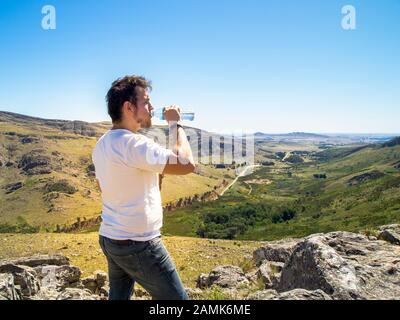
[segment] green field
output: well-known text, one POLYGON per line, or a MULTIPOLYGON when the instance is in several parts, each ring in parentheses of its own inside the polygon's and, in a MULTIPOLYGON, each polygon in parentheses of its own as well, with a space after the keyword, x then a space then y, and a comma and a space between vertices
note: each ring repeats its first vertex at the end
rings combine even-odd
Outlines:
POLYGON ((353 231, 367 231, 381 225, 400 222, 400 170, 394 167, 400 159, 400 146, 388 147, 384 148, 377 145, 360 149, 340 148, 312 154, 312 159, 301 164, 278 163, 274 167, 259 167, 253 174, 239 179, 238 183, 222 197, 213 203, 197 204, 188 208, 179 209, 165 216, 164 233, 168 234, 217 238, 257 240, 272 240, 287 237, 300 237, 314 233, 338 230, 353 231), (316 178, 313 174, 323 174, 327 178, 316 178))

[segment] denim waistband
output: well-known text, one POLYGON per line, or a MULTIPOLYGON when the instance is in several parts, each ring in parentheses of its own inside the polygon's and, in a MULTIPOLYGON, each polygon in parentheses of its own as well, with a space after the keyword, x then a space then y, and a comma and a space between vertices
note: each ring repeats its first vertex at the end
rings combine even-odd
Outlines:
POLYGON ((162 237, 160 236, 158 236, 150 240, 144 241, 139 241, 127 239, 128 240, 121 240, 111 239, 100 235, 100 238, 102 238, 107 241, 114 244, 120 245, 122 246, 139 245, 147 243, 151 243, 155 241, 160 238, 162 237))

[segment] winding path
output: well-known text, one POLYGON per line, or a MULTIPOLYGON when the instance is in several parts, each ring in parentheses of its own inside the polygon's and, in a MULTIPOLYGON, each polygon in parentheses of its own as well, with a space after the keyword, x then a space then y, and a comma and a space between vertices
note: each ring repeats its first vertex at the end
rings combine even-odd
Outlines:
POLYGON ((246 166, 237 176, 223 191, 219 194, 219 196, 223 196, 226 191, 228 190, 236 183, 239 178, 245 176, 249 170, 255 168, 255 167, 259 167, 262 165, 248 165, 250 166, 246 166))

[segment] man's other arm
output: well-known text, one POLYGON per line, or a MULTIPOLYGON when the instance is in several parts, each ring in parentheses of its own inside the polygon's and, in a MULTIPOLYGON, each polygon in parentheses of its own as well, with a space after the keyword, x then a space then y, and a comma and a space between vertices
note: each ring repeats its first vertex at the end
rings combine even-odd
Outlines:
POLYGON ((173 154, 169 156, 168 161, 164 169, 162 174, 181 175, 185 175, 194 172, 195 168, 196 168, 193 157, 191 147, 187 139, 185 131, 182 127, 178 126, 175 123, 170 125, 170 137, 176 137, 174 146, 172 150, 173 154))

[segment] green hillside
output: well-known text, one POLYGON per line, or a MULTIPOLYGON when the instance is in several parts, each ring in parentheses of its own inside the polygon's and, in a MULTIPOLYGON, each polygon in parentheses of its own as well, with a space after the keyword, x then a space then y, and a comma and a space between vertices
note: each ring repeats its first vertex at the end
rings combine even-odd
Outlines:
MULTIPOLYGON (((71 225, 78 220, 82 221, 97 218, 101 211, 100 194, 95 181, 93 167, 91 160, 91 153, 98 137, 111 127, 109 123, 88 123, 80 121, 49 120, 36 118, 5 112, 0 112, 0 232, 23 232, 54 231, 57 226, 71 225)), ((200 165, 196 174, 177 177, 166 177, 163 182, 162 196, 164 204, 197 194, 208 192, 220 185, 224 179, 229 179, 235 175, 233 170, 216 170, 214 166, 200 165)), ((149 130, 144 133, 151 137, 155 130, 149 130)))
POLYGON ((351 148, 336 148, 318 152, 307 153, 303 163, 277 162, 275 166, 264 166, 258 169, 251 175, 239 179, 238 183, 221 198, 211 204, 199 205, 178 210, 166 216, 164 232, 169 234, 232 239, 271 240, 286 237, 299 237, 314 233, 338 230, 358 231, 371 229, 376 226, 400 221, 400 146, 396 144, 390 146, 386 144, 351 148))
MULTIPOLYGON (((255 161, 261 165, 251 174, 240 178, 220 199, 212 201, 215 187, 218 192, 224 189, 223 182, 228 183, 235 177, 235 170, 229 166, 218 169, 213 165, 198 165, 197 173, 186 176, 168 176, 164 179, 162 193, 164 205, 184 202, 185 206, 176 205, 170 210, 165 210, 164 234, 169 235, 229 239, 270 240, 289 236, 296 237, 313 233, 340 230, 358 231, 371 229, 376 226, 400 221, 400 147, 398 138, 379 144, 366 145, 349 138, 302 135, 285 136, 284 142, 260 137, 256 138, 255 161), (195 195, 199 195, 212 194, 207 200, 201 202, 191 201, 195 195)), ((71 227, 77 222, 94 222, 78 230, 84 232, 97 230, 101 208, 100 195, 96 185, 90 155, 98 137, 111 127, 109 123, 88 123, 80 121, 46 120, 0 111, 0 232, 23 233, 54 231, 58 228, 71 227)), ((200 135, 209 137, 213 134, 190 127, 192 136, 191 143, 198 144, 200 135)), ((152 138, 157 138, 157 134, 166 130, 162 126, 142 132, 152 138)), ((222 153, 222 145, 212 155, 222 153)))

